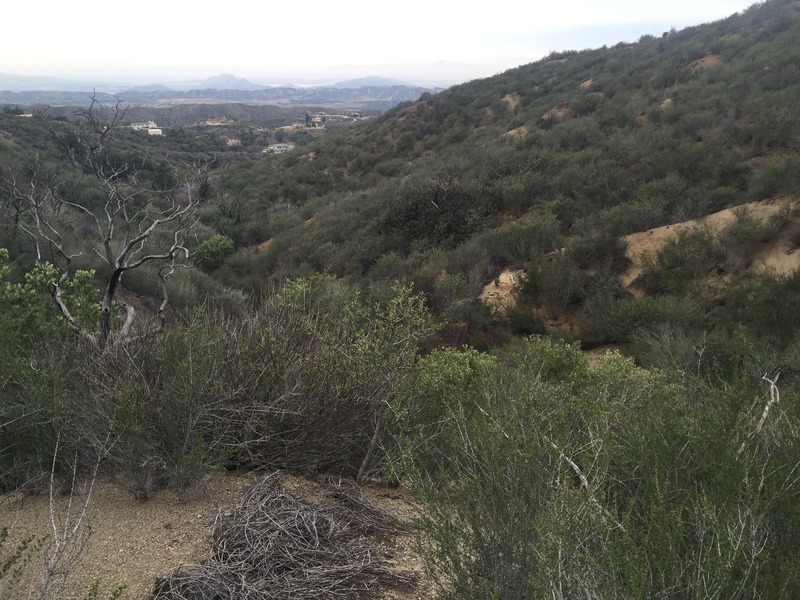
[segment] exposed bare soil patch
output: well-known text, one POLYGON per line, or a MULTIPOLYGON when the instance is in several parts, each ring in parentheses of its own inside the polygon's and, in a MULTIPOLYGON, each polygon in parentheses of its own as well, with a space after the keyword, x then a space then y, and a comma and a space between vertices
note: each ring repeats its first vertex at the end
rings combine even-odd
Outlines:
POLYGON ((543 118, 548 119, 561 119, 565 117, 569 114, 569 107, 567 104, 563 104, 552 108, 546 112, 543 116, 543 118))
POLYGON ((507 93, 502 99, 502 102, 505 103, 508 108, 513 111, 519 105, 521 98, 518 92, 507 93))
POLYGON ((715 66, 721 63, 722 61, 721 57, 716 54, 707 54, 707 55, 690 63, 689 68, 694 72, 715 66))
MULTIPOLYGON (((643 272, 644 265, 648 258, 654 258, 667 242, 675 237, 683 230, 700 226, 708 226, 715 230, 721 229, 735 218, 734 209, 725 209, 702 218, 656 228, 629 235, 624 238, 627 243, 626 255, 631 262, 630 266, 620 277, 621 284, 629 288, 643 272)), ((790 241, 793 232, 800 228, 800 224, 795 222, 761 249, 754 258, 752 269, 757 272, 766 269, 782 274, 788 274, 800 267, 800 252, 795 251, 790 241)), ((753 202, 743 205, 755 219, 764 220, 790 206, 796 201, 790 197, 774 200, 765 200, 753 202)))
MULTIPOLYGON (((89 509, 91 533, 83 553, 67 579, 67 587, 62 596, 65 600, 83 599, 94 580, 101 579, 101 597, 106 597, 115 586, 125 584, 123 599, 136 600, 148 598, 157 579, 179 565, 202 561, 209 556, 211 527, 218 512, 237 504, 247 488, 256 480, 254 475, 226 475, 210 476, 184 499, 168 491, 155 492, 146 502, 137 501, 129 494, 109 482, 100 482, 95 487, 89 509)), ((41 535, 49 532, 49 495, 43 494, 38 496, 0 496, 0 524, 10 527, 9 547, 31 534, 41 535)), ((412 520, 419 513, 407 491, 376 486, 365 489, 366 496, 377 505, 403 520, 412 520)), ((422 571, 420 559, 411 549, 412 542, 410 534, 384 539, 379 547, 384 559, 393 567, 402 570, 422 571)), ((283 477, 285 487, 295 493, 313 498, 320 493, 321 484, 300 478, 283 477)), ((422 599, 430 597, 421 586, 411 593, 387 592, 384 597, 396 600, 422 599)), ((56 499, 57 514, 64 513, 67 496, 56 499)), ((30 566, 32 574, 41 563, 41 556, 34 556, 30 566)), ((20 590, 19 598, 26 597, 25 590, 20 590)))
POLYGON ((507 138, 520 138, 524 137, 528 134, 529 130, 528 125, 523 125, 519 127, 508 131, 501 136, 507 138))
POLYGON ((506 269, 484 288, 479 298, 498 315, 505 315, 509 309, 513 308, 516 304, 515 291, 524 272, 520 270, 514 270, 506 269))
MULTIPOLYGON (((656 228, 628 235, 624 238, 627 244, 626 255, 630 262, 629 268, 620 275, 620 283, 634 294, 641 295, 634 282, 642 275, 648 259, 655 258, 664 245, 684 230, 705 225, 713 230, 721 230, 736 218, 734 209, 726 209, 702 218, 656 228)), ((793 218, 783 230, 753 255, 749 272, 758 273, 766 270, 785 275, 800 269, 800 250, 796 246, 795 240, 800 236, 800 219, 793 218)), ((481 300, 497 314, 503 316, 516 306, 515 293, 524 271, 506 269, 493 281, 486 286, 480 296, 481 300)), ((585 316, 575 311, 563 311, 557 315, 537 308, 534 313, 543 323, 548 332, 580 337, 585 325, 585 316)), ((742 205, 754 219, 763 221, 780 212, 788 210, 798 202, 795 198, 785 198, 757 201, 742 205)))

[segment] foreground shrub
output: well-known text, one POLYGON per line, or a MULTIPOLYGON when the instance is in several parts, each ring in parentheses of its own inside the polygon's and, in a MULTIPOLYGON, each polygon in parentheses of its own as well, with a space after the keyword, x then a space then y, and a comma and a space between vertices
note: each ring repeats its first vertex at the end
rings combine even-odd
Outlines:
POLYGON ((79 455, 86 467, 102 455, 104 471, 142 500, 153 490, 168 485, 180 491, 191 487, 210 470, 220 468, 285 468, 302 471, 332 471, 364 480, 384 472, 390 459, 389 435, 402 424, 410 399, 406 383, 415 370, 417 341, 434 330, 423 298, 402 287, 387 289, 387 298, 372 302, 327 279, 293 281, 243 318, 199 308, 160 335, 132 337, 129 343, 98 353, 72 336, 55 336, 40 348, 32 341, 17 347, 0 370, 9 377, 0 382, 9 399, 0 408, 3 443, 0 447, 0 482, 5 490, 42 479, 50 470, 56 439, 62 439, 62 456, 79 455))
POLYGON ((618 297, 610 289, 598 288, 586 303, 592 324, 592 336, 596 343, 629 342, 635 334, 643 330, 650 330, 666 324, 687 330, 704 328, 707 324, 709 317, 700 305, 691 299, 668 295, 636 299, 628 296, 618 297))
POLYGON ((678 589, 684 597, 784 597, 800 591, 797 573, 800 518, 794 498, 800 489, 793 473, 798 467, 797 409, 779 403, 779 390, 766 377, 764 392, 754 406, 751 395, 756 383, 736 388, 704 388, 701 401, 687 401, 684 384, 658 372, 645 372, 617 354, 607 355, 598 366, 589 366, 577 348, 533 338, 506 359, 464 361, 461 356, 450 354, 451 377, 441 383, 447 390, 443 413, 419 425, 426 442, 418 447, 411 478, 425 507, 420 547, 428 574, 438 586, 438 597, 451 599, 518 598, 673 597, 678 589))

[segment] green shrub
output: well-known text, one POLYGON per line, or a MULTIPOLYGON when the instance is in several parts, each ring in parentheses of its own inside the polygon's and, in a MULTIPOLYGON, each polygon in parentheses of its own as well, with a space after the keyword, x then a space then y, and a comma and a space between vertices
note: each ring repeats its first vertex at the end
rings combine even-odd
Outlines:
POLYGON ((795 478, 785 478, 797 468, 798 410, 779 407, 769 389, 752 405, 752 385, 702 389, 702 402, 690 402, 683 384, 658 371, 646 372, 617 354, 606 355, 596 366, 588 366, 578 349, 533 338, 501 360, 472 355, 441 355, 422 365, 419 382, 435 391, 439 410, 418 413, 418 443, 410 458, 410 481, 424 506, 419 547, 438 598, 669 597, 678 589, 728 597, 777 597, 800 586, 795 570, 799 520, 793 496, 798 490, 795 478))
POLYGON ((738 207, 733 210, 734 219, 721 230, 718 235, 719 243, 729 250, 730 256, 726 262, 727 270, 734 272, 740 272, 751 265, 753 256, 757 249, 774 237, 787 221, 781 219, 779 214, 777 219, 762 220, 756 219, 746 207, 738 207))
POLYGON ((768 271, 757 275, 743 279, 729 290, 725 305, 721 310, 721 320, 728 327, 740 324, 747 326, 756 337, 770 338, 782 346, 794 340, 800 324, 800 270, 788 275, 779 274, 768 271))
POLYGON ((630 263, 626 255, 627 243, 621 238, 606 231, 603 231, 576 238, 566 247, 566 255, 573 260, 580 269, 600 268, 610 273, 619 273, 630 263))
POLYGON ((593 292, 585 304, 592 323, 591 337, 598 343, 630 341, 634 335, 641 330, 647 330, 665 324, 672 324, 680 330, 702 329, 707 323, 708 317, 704 309, 691 299, 667 295, 637 299, 629 297, 616 297, 609 290, 600 289, 593 292))
POLYGON ((800 159, 797 155, 793 154, 785 157, 763 162, 752 172, 749 183, 748 196, 753 199, 759 200, 785 194, 794 194, 800 186, 800 159))
POLYGON ((226 236, 217 234, 202 242, 197 248, 193 257, 194 264, 205 271, 212 271, 218 268, 234 251, 234 244, 233 240, 226 236))
POLYGON ((6 545, 8 537, 8 528, 4 526, 0 528, 0 599, 7 600, 15 597, 14 592, 15 588, 20 582, 31 559, 41 548, 44 538, 31 535, 23 539, 10 549, 6 545))
POLYGON ((720 263, 721 255, 713 233, 710 229, 701 227, 683 229, 663 246, 654 261, 647 265, 643 277, 646 287, 652 292, 678 294, 684 293, 706 276, 720 263))
POLYGON ((570 257, 560 251, 544 257, 538 264, 534 262, 526 274, 521 286, 521 293, 530 300, 544 304, 549 310, 558 312, 565 310, 567 306, 582 302, 585 296, 587 285, 587 278, 570 257))
POLYGON ((507 325, 515 335, 519 336, 542 335, 547 331, 543 320, 530 311, 520 307, 514 306, 506 310, 505 321, 507 325))

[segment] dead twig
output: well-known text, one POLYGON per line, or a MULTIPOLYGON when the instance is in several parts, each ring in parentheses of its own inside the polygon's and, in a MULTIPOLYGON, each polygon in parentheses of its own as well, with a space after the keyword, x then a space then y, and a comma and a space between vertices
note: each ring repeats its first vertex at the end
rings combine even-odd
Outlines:
POLYGON ((281 488, 278 475, 271 475, 252 487, 236 507, 219 512, 213 527, 211 557, 203 563, 179 567, 157 582, 153 595, 154 600, 187 600, 199 598, 240 599, 261 599, 376 598, 384 588, 412 589, 418 581, 415 573, 395 571, 378 559, 376 550, 363 538, 366 531, 389 531, 391 519, 348 485, 334 485, 327 495, 339 502, 332 504, 318 504, 301 499, 281 488))

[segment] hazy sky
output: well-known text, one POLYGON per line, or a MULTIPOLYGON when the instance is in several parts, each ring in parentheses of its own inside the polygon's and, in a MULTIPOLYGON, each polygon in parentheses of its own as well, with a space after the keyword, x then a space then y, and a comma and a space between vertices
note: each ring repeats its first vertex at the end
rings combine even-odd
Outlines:
POLYGON ((3 8, 4 31, 0 39, 0 74, 45 75, 87 78, 116 76, 141 80, 199 79, 226 72, 259 82, 309 78, 371 75, 404 76, 403 64, 425 73, 422 66, 441 61, 464 63, 470 68, 447 65, 440 71, 455 81, 490 75, 540 58, 552 50, 593 48, 622 41, 635 41, 643 33, 659 34, 666 30, 716 20, 747 8, 753 0, 521 0, 490 2, 423 0, 404 0, 392 3, 361 0, 288 2, 244 0, 188 3, 175 0, 140 0, 132 2, 41 0, 35 3, 9 2, 3 8))

